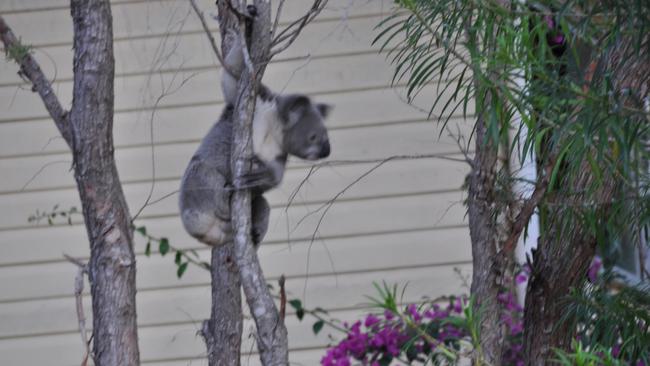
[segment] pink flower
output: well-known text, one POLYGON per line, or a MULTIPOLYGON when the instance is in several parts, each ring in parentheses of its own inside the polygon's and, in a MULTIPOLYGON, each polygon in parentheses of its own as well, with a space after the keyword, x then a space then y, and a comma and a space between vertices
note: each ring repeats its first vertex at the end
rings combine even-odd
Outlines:
POLYGON ((602 267, 602 260, 598 257, 594 257, 590 266, 587 274, 589 281, 593 283, 596 282, 600 268, 602 267))

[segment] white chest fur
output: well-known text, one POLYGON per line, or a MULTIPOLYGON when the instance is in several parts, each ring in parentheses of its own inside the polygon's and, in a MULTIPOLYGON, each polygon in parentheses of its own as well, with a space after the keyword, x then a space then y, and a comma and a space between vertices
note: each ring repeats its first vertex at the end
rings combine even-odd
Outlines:
POLYGON ((282 124, 278 117, 277 107, 274 101, 264 101, 259 98, 257 98, 252 128, 253 151, 258 158, 264 161, 273 161, 283 153, 282 148, 283 141, 282 124))

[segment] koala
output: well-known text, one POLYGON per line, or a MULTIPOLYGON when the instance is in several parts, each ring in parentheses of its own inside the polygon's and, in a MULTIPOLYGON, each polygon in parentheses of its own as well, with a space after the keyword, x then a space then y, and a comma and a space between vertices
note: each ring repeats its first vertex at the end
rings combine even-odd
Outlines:
POLYGON ((230 164, 234 109, 238 99, 237 90, 238 78, 244 66, 241 42, 235 42, 225 59, 228 71, 224 71, 221 84, 226 105, 219 119, 204 138, 189 163, 181 182, 179 203, 181 219, 186 231, 201 242, 213 246, 220 246, 232 240, 230 202, 233 189, 252 189, 252 239, 257 248, 268 228, 270 208, 263 193, 281 184, 289 154, 308 161, 326 158, 330 153, 330 144, 324 121, 332 107, 326 104, 313 103, 308 96, 300 94, 276 94, 263 85, 259 85, 252 125, 252 143, 253 147, 252 168, 248 174, 238 178, 233 177, 230 164))

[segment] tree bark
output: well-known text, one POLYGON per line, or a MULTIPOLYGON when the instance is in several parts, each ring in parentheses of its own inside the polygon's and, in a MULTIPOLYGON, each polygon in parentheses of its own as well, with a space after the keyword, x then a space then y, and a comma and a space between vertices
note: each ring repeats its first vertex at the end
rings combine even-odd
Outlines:
MULTIPOLYGON (((497 365, 501 364, 501 359, 503 340, 505 329, 501 321, 502 306, 497 301, 501 286, 501 266, 498 253, 497 213, 494 193, 495 189, 498 151, 497 141, 490 141, 484 116, 480 115, 476 123, 475 136, 475 153, 469 178, 468 203, 468 214, 472 252, 473 267, 471 289, 471 293, 475 301, 475 312, 479 314, 480 324, 480 352, 473 357, 479 357, 490 364, 497 365)), ((485 98, 485 105, 489 105, 489 99, 485 98)))
POLYGON ((114 150, 112 134, 114 99, 114 60, 113 53, 112 20, 109 0, 71 0, 71 11, 74 24, 74 83, 72 108, 69 115, 71 129, 73 133, 72 145, 76 180, 83 208, 83 213, 91 248, 89 271, 93 309, 93 354, 96 365, 139 365, 135 294, 135 259, 133 248, 131 219, 121 186, 114 158, 114 150))
MULTIPOLYGON (((201 333, 206 343, 209 366, 239 366, 241 362, 241 341, 243 329, 243 316, 241 298, 241 283, 239 277, 239 272, 235 258, 234 242, 230 242, 222 246, 212 248, 211 271, 212 302, 210 319, 204 321, 201 333)), ((227 55, 232 45, 232 39, 226 37, 228 30, 236 29, 238 22, 237 18, 233 16, 224 1, 217 1, 221 39, 221 55, 227 55)))
MULTIPOLYGON (((527 365, 544 365, 555 356, 553 350, 558 348, 569 352, 575 334, 574 324, 565 318, 565 312, 570 291, 580 286, 584 281, 589 265, 594 257, 597 238, 574 218, 569 226, 566 220, 575 205, 586 204, 586 198, 581 194, 570 197, 556 197, 548 200, 547 216, 549 221, 544 227, 533 260, 532 272, 529 281, 525 302, 524 322, 525 326, 524 335, 525 357, 527 365)), ((598 192, 596 202, 607 202, 611 200, 615 189, 615 184, 611 176, 605 176, 602 186, 598 192)), ((572 189, 578 192, 593 185, 593 178, 588 167, 585 166, 572 189)), ((607 204, 601 207, 602 217, 606 217, 607 204)))
POLYGON ((212 249, 211 275, 212 279, 212 307, 210 319, 204 321, 201 333, 205 340, 207 349, 208 362, 210 366, 240 366, 241 352, 241 344, 243 321, 241 295, 241 287, 237 265, 235 262, 234 243, 229 243, 212 249))
MULTIPOLYGON (((275 366, 288 365, 288 346, 287 331, 268 288, 250 236, 251 230, 251 192, 246 190, 234 192, 232 200, 231 210, 236 260, 242 285, 251 314, 255 320, 257 331, 257 344, 262 364, 266 366, 275 366)), ((250 58, 245 57, 247 66, 242 73, 239 84, 240 99, 236 109, 231 159, 233 176, 237 177, 247 173, 250 168, 250 159, 252 155, 251 128, 255 105, 257 84, 261 79, 268 61, 271 43, 271 10, 269 1, 255 0, 258 15, 254 18, 250 44, 250 58)), ((240 36, 245 37, 244 32, 240 23, 240 36)))
MULTIPOLYGON (((231 249, 223 248, 219 256, 224 258, 233 254, 240 281, 234 282, 233 274, 215 267, 215 252, 213 252, 213 312, 209 324, 220 324, 221 328, 215 327, 209 330, 218 342, 223 342, 215 331, 225 332, 233 337, 227 350, 230 354, 227 365, 237 365, 239 361, 239 347, 234 341, 236 328, 242 325, 218 317, 235 315, 234 302, 220 297, 239 290, 239 282, 243 287, 249 308, 257 327, 257 343, 261 361, 264 366, 288 365, 288 344, 286 328, 280 317, 263 275, 250 235, 251 229, 251 195, 249 191, 234 191, 231 203, 231 214, 234 236, 234 244, 231 249), (214 309, 228 305, 228 311, 219 312, 214 309), (235 347, 237 351, 237 360, 235 361, 235 347)), ((246 65, 239 80, 239 90, 240 98, 236 107, 234 116, 232 152, 231 158, 233 177, 241 176, 249 170, 252 151, 250 142, 252 121, 255 105, 257 84, 261 79, 268 61, 271 42, 271 9, 269 0, 255 0, 257 14, 252 20, 252 31, 250 37, 250 53, 245 51, 246 65)), ((223 41, 228 30, 245 39, 245 21, 236 16, 225 1, 218 2, 221 34, 223 41)), ((221 365, 216 358, 210 360, 211 365, 221 365)), ((246 15, 245 6, 239 6, 239 12, 246 15)), ((227 54, 229 45, 224 43, 223 54, 227 54)), ((210 353, 210 342, 208 348, 210 353)))
MULTIPOLYGON (((135 259, 133 251, 131 220, 115 164, 112 131, 114 100, 114 65, 111 10, 109 0, 72 0, 71 4, 74 32, 74 57, 73 61, 74 79, 72 109, 68 112, 64 110, 53 91, 47 78, 29 52, 20 52, 16 59, 21 71, 32 83, 61 134, 72 151, 75 177, 83 208, 84 220, 90 244, 90 259, 88 266, 93 308, 93 356, 95 365, 139 365, 138 339, 136 326, 135 279, 135 259)), ((7 52, 23 47, 0 16, 0 36, 7 52)))

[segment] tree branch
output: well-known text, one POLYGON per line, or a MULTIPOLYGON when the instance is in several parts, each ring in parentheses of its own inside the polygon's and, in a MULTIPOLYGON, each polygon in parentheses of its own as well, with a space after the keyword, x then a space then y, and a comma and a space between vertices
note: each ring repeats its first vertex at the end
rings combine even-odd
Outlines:
POLYGON ((78 327, 82 342, 85 348, 84 354, 82 361, 81 366, 86 366, 91 353, 90 348, 90 342, 87 336, 85 322, 85 314, 83 308, 83 298, 84 276, 88 274, 88 266, 79 260, 65 254, 64 257, 70 262, 74 264, 78 267, 78 271, 75 277, 74 288, 75 300, 78 323, 78 327))
POLYGON ((272 31, 273 36, 275 36, 271 43, 271 49, 269 59, 282 52, 288 48, 295 40, 301 32, 303 28, 315 18, 324 8, 327 4, 328 0, 314 0, 314 3, 308 12, 300 18, 291 23, 276 36, 275 35, 277 24, 280 14, 282 3, 280 3, 272 31), (286 42, 284 44, 280 45, 282 42, 286 42), (272 47, 279 46, 276 48, 272 47))
MULTIPOLYGON (((266 283, 255 249, 250 237, 251 227, 251 193, 247 190, 234 192, 231 203, 231 213, 234 236, 235 256, 241 281, 250 311, 255 321, 257 329, 257 342, 261 360, 263 365, 288 365, 288 348, 287 331, 266 283)), ((270 18, 270 2, 262 0, 255 0, 257 15, 254 21, 251 38, 250 54, 247 47, 242 47, 246 66, 239 80, 239 97, 234 119, 231 161, 233 177, 243 176, 250 168, 250 159, 252 155, 251 130, 254 112, 258 79, 263 73, 269 56, 271 23, 270 18)), ((244 19, 239 18, 239 33, 241 44, 246 45, 246 25, 244 19)))
POLYGON ((541 202, 547 190, 550 181, 550 177, 554 164, 552 161, 551 163, 546 166, 543 176, 539 180, 533 192, 529 198, 525 200, 519 212, 514 221, 509 235, 502 247, 504 252, 509 254, 513 252, 516 244, 523 230, 527 225, 536 208, 541 202))
POLYGON ((33 91, 38 92, 48 112, 53 119, 58 129, 70 148, 72 145, 72 132, 68 117, 68 112, 62 106, 52 88, 50 81, 46 78, 39 65, 30 53, 29 47, 22 44, 5 21, 0 15, 0 36, 5 48, 5 54, 20 66, 19 75, 27 77, 31 82, 33 86, 33 91))

